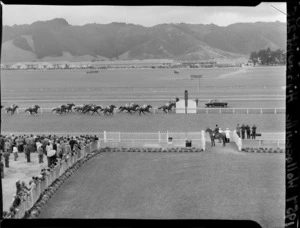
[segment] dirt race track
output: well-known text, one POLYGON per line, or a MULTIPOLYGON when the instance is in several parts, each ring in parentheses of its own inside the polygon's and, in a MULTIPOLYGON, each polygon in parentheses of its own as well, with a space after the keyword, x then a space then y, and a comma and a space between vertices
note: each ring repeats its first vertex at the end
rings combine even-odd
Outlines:
POLYGON ((256 221, 263 227, 284 227, 284 154, 250 154, 235 152, 229 146, 228 149, 210 149, 206 152, 182 154, 170 153, 106 152, 98 155, 86 163, 68 179, 49 201, 38 218, 122 218, 145 219, 235 219, 239 220, 248 219, 256 221))

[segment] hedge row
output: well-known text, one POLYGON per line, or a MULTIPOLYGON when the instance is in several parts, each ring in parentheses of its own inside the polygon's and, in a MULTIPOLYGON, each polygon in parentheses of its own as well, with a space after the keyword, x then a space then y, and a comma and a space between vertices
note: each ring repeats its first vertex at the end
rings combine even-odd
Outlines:
POLYGON ((63 174, 52 183, 52 185, 47 188, 43 193, 38 200, 31 209, 26 212, 24 216, 25 219, 33 219, 38 217, 41 212, 43 208, 47 203, 48 201, 54 194, 63 183, 79 168, 86 162, 90 159, 96 155, 100 153, 100 151, 96 151, 90 153, 85 157, 78 161, 63 174))
POLYGON ((203 152, 203 149, 192 147, 183 147, 165 148, 127 148, 116 148, 106 147, 99 150, 102 152, 203 152))
POLYGON ((264 148, 260 147, 258 148, 246 147, 241 149, 243 150, 241 151, 245 152, 260 153, 285 153, 285 149, 277 148, 264 148))

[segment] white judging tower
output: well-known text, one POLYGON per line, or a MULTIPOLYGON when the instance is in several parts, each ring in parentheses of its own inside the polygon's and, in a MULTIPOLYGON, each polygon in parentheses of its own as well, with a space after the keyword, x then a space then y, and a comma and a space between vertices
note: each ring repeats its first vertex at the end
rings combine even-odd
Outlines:
POLYGON ((176 113, 182 114, 189 113, 193 113, 193 114, 197 113, 197 106, 195 101, 188 99, 188 92, 189 91, 185 90, 185 98, 184 100, 180 100, 177 102, 176 103, 176 113))

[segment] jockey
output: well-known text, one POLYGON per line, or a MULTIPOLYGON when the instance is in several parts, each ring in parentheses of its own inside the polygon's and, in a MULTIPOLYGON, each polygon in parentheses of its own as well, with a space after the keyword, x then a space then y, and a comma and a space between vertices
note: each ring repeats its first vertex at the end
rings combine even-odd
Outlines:
POLYGON ((219 133, 219 128, 217 124, 215 129, 214 131, 216 135, 217 134, 219 133))
POLYGON ((142 107, 145 109, 147 106, 145 103, 142 107))
POLYGON ((14 104, 12 104, 11 106, 12 110, 16 105, 14 104))

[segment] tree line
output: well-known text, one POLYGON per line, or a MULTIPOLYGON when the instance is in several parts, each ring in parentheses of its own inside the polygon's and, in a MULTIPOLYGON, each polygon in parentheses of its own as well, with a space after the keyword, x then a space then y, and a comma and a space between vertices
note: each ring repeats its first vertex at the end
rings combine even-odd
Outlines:
POLYGON ((286 53, 284 50, 278 49, 273 51, 269 48, 265 49, 264 49, 257 51, 259 52, 251 52, 250 59, 249 57, 249 62, 252 62, 255 66, 256 64, 261 65, 282 65, 286 64, 286 53))

